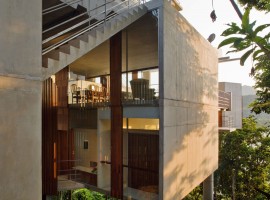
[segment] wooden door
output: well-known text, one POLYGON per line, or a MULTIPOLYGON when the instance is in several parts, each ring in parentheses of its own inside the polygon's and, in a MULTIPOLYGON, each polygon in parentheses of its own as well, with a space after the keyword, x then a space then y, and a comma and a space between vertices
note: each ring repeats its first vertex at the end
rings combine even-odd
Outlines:
POLYGON ((158 178, 159 160, 158 135, 154 134, 132 133, 128 133, 128 160, 129 158, 128 165, 128 186, 132 188, 139 189, 149 187, 153 187, 158 188, 158 178))

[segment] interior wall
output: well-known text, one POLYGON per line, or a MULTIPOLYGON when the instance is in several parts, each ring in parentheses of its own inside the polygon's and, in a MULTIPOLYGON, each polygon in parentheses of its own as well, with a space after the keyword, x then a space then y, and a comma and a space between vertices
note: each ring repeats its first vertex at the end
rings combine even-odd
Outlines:
POLYGON ((160 52, 162 56, 160 57, 162 78, 161 82, 162 86, 161 97, 163 106, 161 112, 161 148, 161 167, 163 183, 161 187, 163 195, 159 199, 181 199, 217 169, 218 165, 218 126, 217 118, 218 94, 217 71, 218 60, 216 51, 179 13, 165 0, 161 13, 162 23, 160 39, 160 52))
POLYGON ((97 139, 97 130, 95 129, 74 129, 75 139, 75 159, 81 161, 76 164, 78 165, 86 167, 90 167, 90 161, 92 161, 97 162, 98 160, 97 139), (84 149, 84 141, 88 141, 88 149, 84 149))
MULTIPOLYGON (((150 13, 149 13, 144 16, 135 22, 128 26, 126 30, 122 31, 122 71, 126 71, 126 53, 128 53, 128 71, 158 66, 158 39, 157 18, 150 13)), ((109 54, 110 49, 109 46, 109 40, 107 40, 77 60, 70 64, 70 68, 72 72, 83 75, 87 77, 93 77, 97 76, 110 74, 110 70, 109 65, 110 61, 109 54)))
MULTIPOLYGON (((159 130, 159 119, 155 119, 139 118, 128 118, 128 128, 131 129, 154 130, 159 130)), ((125 128, 127 127, 127 123, 125 119, 123 121, 123 128, 125 128)))
POLYGON ((42 0, 19 1, 15 0, 8 1, 1 1, 0 12, 0 23, 3 28, 0 32, 0 46, 1 50, 0 59, 0 129, 0 158, 1 162, 0 167, 0 189, 1 199, 6 200, 15 199, 13 200, 30 199, 40 200, 42 198, 41 141, 41 137, 42 83, 40 78, 41 70, 41 18, 42 0))
POLYGON ((110 120, 106 120, 104 119, 98 121, 98 170, 98 187, 102 189, 104 189, 110 191, 111 187, 111 165, 109 164, 104 163, 105 161, 109 161, 110 163, 111 157, 111 129, 110 131, 111 124, 110 120), (102 161, 104 161, 103 162, 99 162, 102 161))
POLYGON ((158 34, 157 17, 153 16, 152 13, 147 13, 147 14, 129 26, 127 28, 122 34, 122 45, 123 43, 122 52, 123 53, 122 60, 122 71, 126 71, 126 52, 128 59, 128 71, 132 70, 158 66, 158 34))

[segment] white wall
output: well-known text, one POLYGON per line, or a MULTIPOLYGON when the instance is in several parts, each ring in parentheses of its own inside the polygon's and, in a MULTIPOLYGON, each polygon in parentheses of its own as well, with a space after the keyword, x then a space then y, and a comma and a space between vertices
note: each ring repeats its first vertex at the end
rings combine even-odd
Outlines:
POLYGON ((97 186, 105 190, 110 191, 111 185, 111 165, 109 164, 104 164, 99 161, 105 161, 105 155, 108 162, 109 161, 111 160, 111 133, 110 129, 111 125, 110 124, 110 120, 106 119, 101 119, 103 120, 98 120, 98 182, 97 186))
POLYGON ((160 172, 162 175, 160 178, 160 194, 159 198, 168 200, 181 199, 218 168, 218 144, 217 113, 218 99, 217 68, 218 60, 216 51, 181 15, 164 0, 164 7, 160 12, 160 19, 159 26, 160 30, 159 51, 161 87, 160 91, 161 103, 160 135, 160 172))
POLYGON ((10 0, 8 1, 1 1, 0 12, 0 23, 2 28, 0 32, 0 124, 0 158, 1 162, 0 167, 0 188, 1 200, 23 200, 21 199, 37 200, 42 199, 42 194, 41 165, 42 161, 41 156, 41 99, 42 85, 40 80, 41 68, 41 34, 42 20, 41 18, 42 0, 32 0, 26 1, 10 0))
POLYGON ((78 163, 76 164, 86 167, 90 167, 90 161, 92 161, 97 162, 98 160, 97 140, 97 130, 95 129, 74 129, 75 139, 75 152, 76 160, 82 160, 78 163), (88 149, 84 149, 84 142, 85 140, 88 141, 88 149))

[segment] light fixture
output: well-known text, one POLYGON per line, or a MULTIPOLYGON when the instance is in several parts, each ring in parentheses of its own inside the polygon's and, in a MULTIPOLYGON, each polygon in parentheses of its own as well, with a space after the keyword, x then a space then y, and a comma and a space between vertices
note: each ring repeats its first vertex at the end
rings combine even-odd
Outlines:
POLYGON ((217 18, 216 13, 215 15, 215 10, 213 10, 210 15, 210 16, 212 20, 212 22, 215 22, 217 18))
POLYGON ((214 7, 213 0, 212 1, 212 8, 213 10, 210 14, 210 16, 212 20, 212 22, 215 22, 217 18, 217 16, 216 16, 214 7))
POLYGON ((213 40, 214 42, 215 36, 215 34, 213 32, 208 38, 207 40, 211 43, 213 40))

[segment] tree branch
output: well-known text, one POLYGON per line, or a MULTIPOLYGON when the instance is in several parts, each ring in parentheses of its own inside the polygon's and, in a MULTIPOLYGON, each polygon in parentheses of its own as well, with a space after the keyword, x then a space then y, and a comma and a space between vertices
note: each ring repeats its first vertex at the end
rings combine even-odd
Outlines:
POLYGON ((267 199, 270 200, 270 194, 256 187, 254 187, 255 190, 260 193, 264 195, 264 197, 265 195, 267 199))

